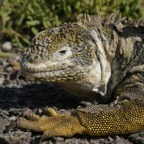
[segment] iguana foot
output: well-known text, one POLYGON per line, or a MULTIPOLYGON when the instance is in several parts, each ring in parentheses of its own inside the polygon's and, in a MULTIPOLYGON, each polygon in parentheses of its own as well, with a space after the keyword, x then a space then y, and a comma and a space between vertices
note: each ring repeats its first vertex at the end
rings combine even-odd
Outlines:
POLYGON ((59 136, 63 136, 70 137, 74 135, 75 134, 83 134, 84 128, 79 122, 77 118, 72 115, 66 114, 68 115, 59 114, 53 109, 49 108, 45 109, 45 110, 49 116, 50 117, 46 116, 40 117, 40 116, 35 114, 34 112, 30 110, 26 110, 26 111, 24 114, 26 118, 18 118, 17 123, 17 125, 18 127, 30 130, 40 132, 44 132, 44 136, 45 138, 59 136))

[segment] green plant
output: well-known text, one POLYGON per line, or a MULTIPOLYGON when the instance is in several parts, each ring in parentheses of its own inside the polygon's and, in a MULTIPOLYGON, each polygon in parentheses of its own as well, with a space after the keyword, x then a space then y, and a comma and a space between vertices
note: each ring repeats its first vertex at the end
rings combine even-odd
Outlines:
POLYGON ((40 31, 44 29, 48 29, 52 27, 57 26, 62 23, 67 22, 72 22, 80 19, 85 13, 90 14, 100 14, 103 16, 116 11, 121 11, 123 15, 128 17, 129 19, 131 18, 135 18, 144 17, 144 11, 141 6, 141 5, 143 1, 141 0, 118 0, 120 1, 112 0, 58 0, 30 0, 32 1, 26 0, 2 0, 0 4, 0 38, 1 42, 8 40, 22 48, 29 45, 30 43, 31 38, 35 35, 40 31))

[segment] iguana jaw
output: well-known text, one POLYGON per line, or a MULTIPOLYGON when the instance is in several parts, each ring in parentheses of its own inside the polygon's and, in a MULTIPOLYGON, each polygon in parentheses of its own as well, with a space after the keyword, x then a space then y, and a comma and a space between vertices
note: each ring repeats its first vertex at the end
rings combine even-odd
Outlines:
POLYGON ((84 66, 76 65, 69 60, 64 60, 63 62, 57 61, 58 62, 50 61, 46 61, 34 63, 29 62, 28 60, 23 57, 21 63, 21 70, 23 75, 29 79, 35 80, 34 79, 42 81, 55 82, 59 82, 59 83, 67 81, 78 81, 84 78, 84 77, 88 77, 88 74, 93 68, 94 67, 93 64, 89 66, 84 66))
MULTIPOLYGON (((90 96, 91 97, 95 95, 95 93, 101 93, 99 90, 100 87, 101 89, 101 64, 98 62, 100 61, 93 61, 93 64, 89 66, 85 67, 79 67, 81 66, 75 67, 71 64, 71 67, 67 65, 65 65, 61 66, 60 63, 53 63, 54 65, 52 66, 52 62, 45 62, 37 64, 32 64, 27 62, 23 60, 21 64, 22 72, 28 79, 44 81, 52 82, 56 83, 66 90, 67 91, 77 96, 82 97, 86 97, 88 93, 90 96), (93 89, 97 88, 97 91, 93 89), (54 68, 55 66, 55 70, 54 68), (57 70, 56 68, 57 66, 57 70)), ((70 65, 70 61, 69 64, 70 65)))
POLYGON ((65 63, 55 62, 48 61, 40 63, 30 63, 26 61, 22 60, 21 66, 22 74, 29 79, 33 79, 51 82, 58 82, 65 81, 69 80, 80 79, 84 76, 84 72, 87 72, 87 70, 76 68, 74 68, 72 64, 65 63))

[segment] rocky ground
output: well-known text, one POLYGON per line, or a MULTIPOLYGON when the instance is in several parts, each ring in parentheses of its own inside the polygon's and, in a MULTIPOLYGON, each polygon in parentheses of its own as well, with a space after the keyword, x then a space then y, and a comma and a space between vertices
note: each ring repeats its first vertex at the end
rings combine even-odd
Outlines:
MULTIPOLYGON (((5 56, 8 58, 1 58, 4 56, 0 56, 0 114, 0 144, 38 144, 41 137, 41 133, 36 133, 24 130, 18 129, 20 128, 15 127, 15 121, 21 114, 24 109, 29 108, 35 111, 36 113, 41 114, 43 109, 47 106, 56 109, 60 113, 70 112, 71 111, 79 106, 90 105, 92 104, 89 102, 82 102, 77 99, 73 96, 67 93, 57 86, 52 84, 43 83, 37 82, 32 82, 27 80, 20 75, 20 71, 18 63, 20 61, 21 53, 19 49, 7 47, 10 45, 6 45, 5 47, 1 47, 2 51, 7 51, 12 54, 5 56)), ((81 136, 77 135, 72 138, 58 137, 43 140, 42 144, 144 144, 144 132, 140 132, 135 134, 122 136, 117 136, 97 138, 86 136, 81 136)))

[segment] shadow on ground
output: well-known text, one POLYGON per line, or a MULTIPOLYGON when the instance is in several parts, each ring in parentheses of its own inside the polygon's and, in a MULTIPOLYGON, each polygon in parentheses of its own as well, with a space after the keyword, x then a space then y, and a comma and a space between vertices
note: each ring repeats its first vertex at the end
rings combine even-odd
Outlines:
POLYGON ((68 109, 75 108, 79 105, 79 101, 76 97, 72 96, 59 88, 60 87, 50 84, 30 84, 20 87, 8 87, 8 86, 0 88, 0 106, 2 109, 17 108, 21 108, 28 107, 33 109, 36 108, 42 108, 47 106, 50 107, 57 107, 61 109, 68 109))

